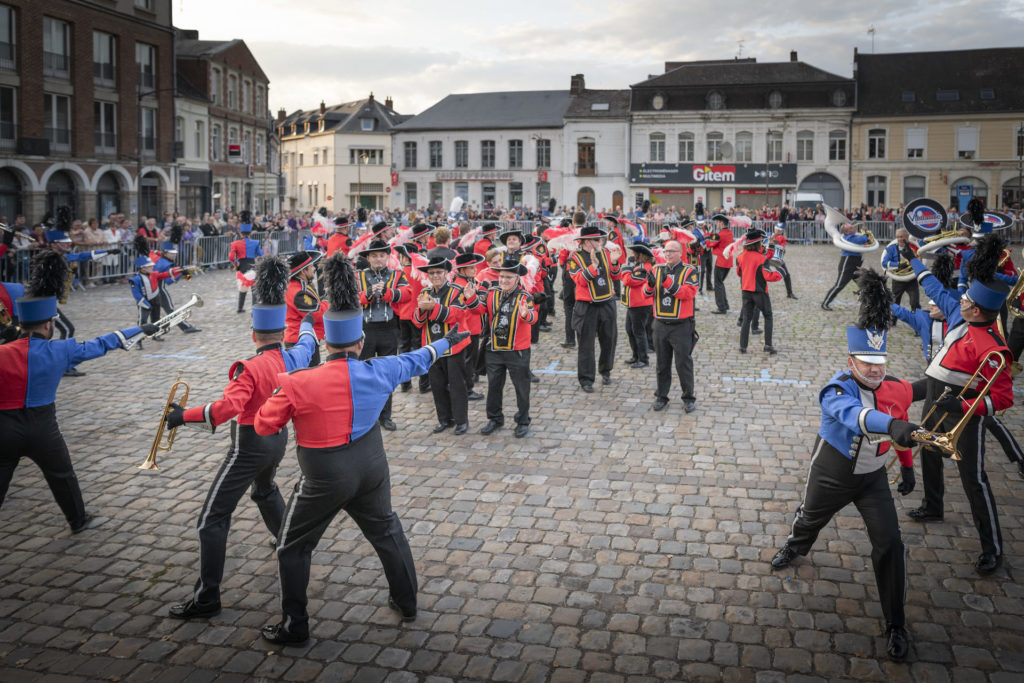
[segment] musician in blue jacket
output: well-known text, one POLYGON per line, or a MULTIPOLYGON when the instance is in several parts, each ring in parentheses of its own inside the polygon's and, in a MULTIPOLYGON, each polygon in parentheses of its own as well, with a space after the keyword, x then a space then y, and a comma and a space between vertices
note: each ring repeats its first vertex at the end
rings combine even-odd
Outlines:
MULTIPOLYGON (((838 269, 837 280, 826 296, 821 305, 822 310, 831 311, 831 303, 847 284, 854 279, 856 271, 862 266, 862 256, 860 252, 842 249, 838 269)), ((842 234, 840 239, 853 245, 866 245, 869 240, 866 234, 857 233, 857 227, 851 223, 847 222, 840 227, 842 234)))

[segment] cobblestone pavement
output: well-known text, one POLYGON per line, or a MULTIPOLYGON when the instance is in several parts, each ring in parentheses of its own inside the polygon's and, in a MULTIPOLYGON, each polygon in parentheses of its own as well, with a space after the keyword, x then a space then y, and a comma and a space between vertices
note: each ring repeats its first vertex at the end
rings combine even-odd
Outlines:
MULTIPOLYGON (((816 395, 823 382, 845 364, 845 325, 855 314, 852 287, 839 296, 836 313, 821 312, 818 304, 834 278, 838 251, 823 247, 793 247, 789 256, 799 302, 786 299, 781 285, 772 285, 779 356, 767 357, 755 336, 749 355, 738 355, 737 315, 711 316, 709 300, 699 303, 698 410, 686 416, 676 388, 665 412, 651 412, 654 369, 630 370, 623 322, 613 384, 583 395, 575 379, 575 352, 561 349, 562 310, 532 356, 542 383, 534 385, 532 434, 513 440, 509 427, 485 438, 475 432, 485 423, 482 402, 470 403, 471 434, 427 436, 436 419, 428 395, 395 393, 394 418, 400 430, 384 436, 392 469, 394 502, 413 547, 421 587, 419 618, 404 626, 387 606, 386 586, 377 558, 349 518, 339 515, 314 554, 310 595, 313 640, 302 648, 271 648, 259 638, 259 627, 278 620, 277 568, 268 533, 247 497, 237 510, 228 549, 222 614, 206 623, 166 619, 167 605, 187 598, 198 568, 197 514, 228 445, 227 434, 182 433, 158 472, 139 471, 171 382, 180 368, 192 388, 192 406, 219 397, 231 360, 252 354, 247 315, 235 315, 234 277, 220 270, 174 286, 179 303, 197 291, 207 304, 193 316, 203 334, 172 333, 164 344, 146 342, 144 351, 118 352, 81 366, 87 377, 63 380, 57 411, 90 509, 107 520, 100 527, 72 538, 36 467, 22 462, 0 514, 0 680, 361 680, 635 681, 648 680, 804 681, 819 680, 1020 681, 1024 675, 1024 591, 1014 576, 1024 565, 1024 481, 990 439, 988 465, 1005 537, 1006 563, 994 576, 982 580, 972 570, 980 546, 955 469, 948 465, 946 522, 903 525, 909 552, 908 624, 913 644, 907 664, 888 662, 866 536, 857 511, 849 506, 825 529, 811 554, 784 572, 771 572, 767 563, 786 535, 800 497, 819 416, 816 395)), ((65 309, 84 339, 131 323, 135 315, 127 284, 76 292, 65 309)), ((904 326, 890 337, 893 374, 914 379, 923 371, 920 343, 904 326)), ((291 445, 277 479, 287 494, 298 478, 291 445)), ((1024 436, 1020 407, 1005 417, 1010 429, 1024 436)), ((921 500, 918 492, 896 502, 901 516, 921 500)), ((738 280, 728 280, 730 303, 740 305, 738 280)))

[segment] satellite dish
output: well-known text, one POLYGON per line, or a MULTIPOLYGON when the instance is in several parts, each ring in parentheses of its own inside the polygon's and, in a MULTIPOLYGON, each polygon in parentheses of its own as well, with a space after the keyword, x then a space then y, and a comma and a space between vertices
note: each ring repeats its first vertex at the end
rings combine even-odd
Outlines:
POLYGON ((721 148, 721 152, 723 160, 727 161, 732 160, 733 156, 733 145, 727 141, 722 144, 721 148))

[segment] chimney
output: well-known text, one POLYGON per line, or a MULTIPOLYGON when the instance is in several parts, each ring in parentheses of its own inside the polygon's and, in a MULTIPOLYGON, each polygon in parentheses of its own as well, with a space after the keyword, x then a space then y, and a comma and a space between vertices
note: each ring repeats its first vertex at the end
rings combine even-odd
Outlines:
POLYGON ((192 29, 182 29, 180 32, 180 38, 186 40, 199 40, 199 34, 198 30, 192 29))
POLYGON ((796 50, 792 50, 790 53, 790 61, 793 62, 797 62, 798 60, 798 54, 796 50))
POLYGON ((584 74, 576 74, 571 76, 570 83, 570 96, 580 96, 585 89, 584 74))
POLYGON ((372 91, 371 91, 368 98, 368 104, 372 105, 375 101, 375 99, 372 91))
POLYGON ((319 107, 319 111, 322 117, 323 114, 324 115, 326 109, 325 104, 325 102, 322 100, 319 107))
POLYGON ((394 110, 393 101, 391 97, 387 96, 385 100, 385 107, 389 110, 394 110))
POLYGON ((286 119, 287 117, 287 113, 286 109, 282 108, 280 108, 277 115, 277 121, 280 122, 286 119))

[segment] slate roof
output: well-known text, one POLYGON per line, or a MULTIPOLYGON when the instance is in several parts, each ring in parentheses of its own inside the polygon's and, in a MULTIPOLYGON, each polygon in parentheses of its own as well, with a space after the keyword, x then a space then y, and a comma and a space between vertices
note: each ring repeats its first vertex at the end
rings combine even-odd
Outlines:
POLYGON ((491 129, 514 128, 562 128, 563 119, 570 102, 570 96, 568 90, 546 91, 522 91, 458 94, 449 95, 423 112, 396 127, 396 131, 491 129))
POLYGON ((662 87, 758 85, 805 83, 821 83, 845 81, 850 79, 823 70, 800 61, 774 62, 757 63, 751 60, 733 60, 729 61, 712 61, 681 63, 666 63, 667 73, 653 76, 644 81, 634 84, 633 87, 662 87))
POLYGON ((1024 48, 992 48, 972 50, 878 54, 855 54, 855 76, 858 86, 858 116, 874 116, 1003 112, 1024 112, 1024 48), (992 90, 990 98, 982 98, 982 89, 992 90))
POLYGON ((206 40, 178 39, 175 43, 175 47, 176 55, 181 56, 198 57, 217 53, 236 43, 243 42, 239 39, 235 39, 226 41, 206 40))
POLYGON ((287 116, 283 121, 275 122, 275 126, 285 126, 285 137, 290 135, 290 126, 294 123, 297 129, 296 135, 303 135, 305 122, 310 122, 310 134, 319 132, 319 122, 322 116, 325 122, 324 132, 345 133, 388 133, 398 124, 411 118, 409 115, 401 115, 386 107, 381 101, 374 99, 372 104, 368 97, 357 101, 342 103, 326 107, 322 115, 319 108, 308 110, 299 110, 287 116), (374 118, 377 122, 374 131, 362 131, 361 122, 362 118, 374 118))
POLYGON ((568 108, 565 114, 565 118, 582 118, 605 119, 624 118, 628 116, 630 103, 630 90, 600 90, 584 89, 578 96, 572 97, 568 108), (607 105, 607 109, 602 108, 601 105, 607 105), (593 105, 599 105, 596 110, 593 105))

